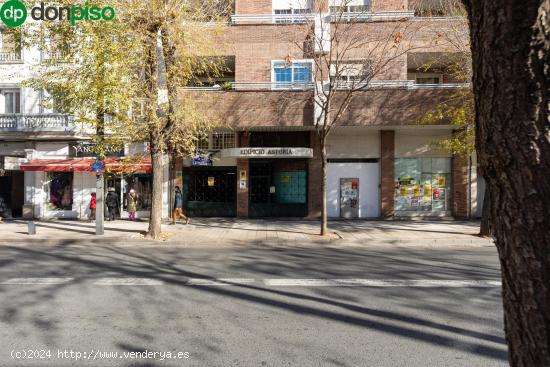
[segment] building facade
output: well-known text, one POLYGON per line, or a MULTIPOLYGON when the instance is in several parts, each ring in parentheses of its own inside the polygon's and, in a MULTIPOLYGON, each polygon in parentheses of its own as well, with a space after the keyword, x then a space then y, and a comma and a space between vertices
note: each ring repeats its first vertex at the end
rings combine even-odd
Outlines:
MULTIPOLYGON (((2 216, 18 218, 52 218, 89 219, 91 193, 96 191, 96 176, 89 167, 94 160, 90 139, 94 131, 75 121, 73 117, 58 111, 55 101, 50 99, 46 92, 24 86, 23 82, 34 74, 36 67, 46 63, 55 63, 61 54, 53 48, 21 47, 10 32, 0 28, 0 194, 6 202, 9 210, 2 216)), ((137 166, 120 168, 120 160, 142 154, 147 155, 146 145, 128 145, 125 149, 115 152, 109 158, 108 171, 105 175, 105 189, 113 187, 120 197, 117 215, 123 218, 127 217, 126 196, 130 189, 136 190, 138 197, 138 208, 137 217, 147 217, 151 206, 151 165, 147 158, 137 166)), ((164 215, 169 216, 169 166, 166 158, 164 190, 164 215)))
MULTIPOLYGON (((314 44, 309 54, 303 45, 311 41, 312 32, 327 32, 326 41, 344 16, 349 32, 360 32, 366 36, 404 24, 408 33, 395 33, 408 41, 407 51, 392 58, 376 73, 365 87, 355 93, 343 117, 328 137, 327 204, 329 218, 389 218, 408 217, 471 218, 480 213, 475 162, 451 154, 439 148, 437 142, 454 134, 453 126, 448 123, 424 125, 418 122, 420 117, 460 89, 470 86, 455 79, 446 62, 458 51, 446 42, 433 41, 439 32, 456 32, 467 43, 468 34, 465 19, 448 16, 427 17, 415 10, 413 3, 405 0, 381 1, 358 0, 346 1, 344 10, 339 0, 328 1, 323 9, 315 8, 320 2, 284 0, 235 0, 235 13, 220 40, 220 55, 226 58, 229 72, 209 83, 188 88, 183 92, 202 101, 204 109, 215 114, 225 128, 212 133, 194 160, 186 160, 177 169, 176 179, 183 187, 188 211, 191 215, 253 217, 319 217, 322 198, 320 149, 315 130, 318 114, 318 85, 328 82, 330 70, 324 80, 315 74, 315 57, 321 57, 322 51, 314 44)), ((349 65, 377 56, 371 49, 374 39, 350 51, 349 65)), ((342 95, 358 76, 353 67, 343 77, 342 95)))

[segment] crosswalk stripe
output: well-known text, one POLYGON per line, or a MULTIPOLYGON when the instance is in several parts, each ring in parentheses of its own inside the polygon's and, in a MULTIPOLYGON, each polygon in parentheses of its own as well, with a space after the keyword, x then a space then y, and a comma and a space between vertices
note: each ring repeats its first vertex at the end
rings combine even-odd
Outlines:
POLYGON ((501 281, 485 280, 389 280, 367 279, 265 279, 263 283, 267 286, 284 286, 288 287, 292 286, 311 287, 399 287, 471 287, 482 288, 501 287, 501 281))
POLYGON ((94 282, 93 285, 110 286, 119 286, 117 285, 124 286, 156 286, 164 284, 164 282, 160 280, 147 278, 101 278, 94 282))
POLYGON ((213 286, 222 286, 241 285, 254 283, 255 279, 245 278, 230 278, 208 279, 196 278, 192 278, 187 281, 187 285, 213 286))
POLYGON ((63 284, 67 283, 75 279, 73 278, 42 278, 36 277, 38 278, 13 278, 6 281, 0 282, 0 285, 44 285, 63 284))

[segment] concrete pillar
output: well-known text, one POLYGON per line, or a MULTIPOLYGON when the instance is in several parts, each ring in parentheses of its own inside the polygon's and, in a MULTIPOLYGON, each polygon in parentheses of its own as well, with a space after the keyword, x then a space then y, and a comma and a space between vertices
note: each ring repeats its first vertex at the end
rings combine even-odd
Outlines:
POLYGON ((460 220, 468 219, 469 215, 469 192, 468 188, 469 184, 469 160, 468 158, 455 155, 452 160, 452 215, 457 219, 462 219, 460 220))
POLYGON ((395 131, 383 131, 380 132, 381 140, 381 158, 380 162, 381 178, 381 218, 390 218, 394 216, 395 190, 395 131))
MULTIPOLYGON (((35 206, 34 204, 36 200, 36 176, 35 172, 26 171, 24 174, 24 185, 25 189, 24 200, 24 204, 22 210, 23 211, 22 215, 24 219, 33 219, 35 216, 35 206)), ((26 157, 29 160, 33 160, 35 153, 35 149, 25 149, 26 157)))

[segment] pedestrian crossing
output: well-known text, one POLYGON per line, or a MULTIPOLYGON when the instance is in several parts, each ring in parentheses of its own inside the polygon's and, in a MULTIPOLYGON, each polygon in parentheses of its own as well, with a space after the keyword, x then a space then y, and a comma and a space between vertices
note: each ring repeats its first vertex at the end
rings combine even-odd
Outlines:
MULTIPOLYGON (((438 279, 361 279, 357 278, 313 279, 280 278, 268 279, 237 278, 189 278, 176 281, 181 285, 207 287, 245 286, 252 285, 270 287, 304 287, 308 288, 317 287, 358 287, 381 288, 394 287, 417 288, 496 288, 501 286, 501 280, 470 280, 450 279, 446 280, 438 279)), ((0 281, 0 286, 27 286, 32 285, 39 286, 58 285, 82 282, 89 282, 96 286, 159 286, 176 283, 175 281, 154 278, 136 277, 109 277, 93 279, 82 279, 71 277, 19 277, 0 281)))

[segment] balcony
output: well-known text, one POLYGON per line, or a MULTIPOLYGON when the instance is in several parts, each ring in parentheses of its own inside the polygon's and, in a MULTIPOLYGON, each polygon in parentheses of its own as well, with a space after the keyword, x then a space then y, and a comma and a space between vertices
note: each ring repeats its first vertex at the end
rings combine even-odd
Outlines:
POLYGON ((234 24, 296 24, 307 23, 313 21, 315 14, 307 13, 303 13, 301 14, 257 14, 235 15, 231 15, 231 23, 234 24))
POLYGON ((21 62, 22 61, 21 52, 13 51, 0 51, 0 64, 5 64, 21 62))
POLYGON ((282 91, 302 91, 313 90, 314 84, 310 82, 278 82, 274 83, 268 82, 227 82, 221 85, 188 87, 184 88, 184 90, 191 91, 267 91, 271 90, 282 91))
POLYGON ((450 83, 428 84, 418 84, 413 80, 371 80, 366 83, 361 83, 349 81, 341 81, 337 83, 336 88, 340 90, 359 89, 363 90, 370 89, 404 89, 409 90, 430 89, 446 89, 469 88, 471 83, 450 83))
POLYGON ((331 18, 331 22, 335 23, 336 22, 340 23, 343 22, 370 22, 393 21, 411 19, 415 17, 414 11, 383 11, 375 12, 368 11, 364 12, 336 12, 330 14, 331 18))
POLYGON ((76 127, 73 116, 61 114, 40 114, 16 115, 0 114, 0 132, 21 132, 25 133, 40 132, 59 132, 72 133, 76 132, 76 127))

